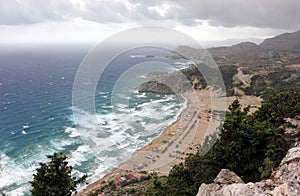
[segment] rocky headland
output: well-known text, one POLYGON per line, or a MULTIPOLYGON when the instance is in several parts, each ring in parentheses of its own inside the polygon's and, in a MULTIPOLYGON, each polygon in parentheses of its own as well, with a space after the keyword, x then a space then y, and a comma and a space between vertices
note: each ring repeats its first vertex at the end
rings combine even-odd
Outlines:
POLYGON ((162 94, 169 94, 180 93, 180 94, 190 90, 196 89, 200 89, 206 87, 206 85, 202 76, 200 72, 197 68, 196 66, 191 64, 187 68, 180 70, 173 71, 168 73, 155 72, 147 74, 147 79, 148 77, 149 81, 145 82, 140 85, 139 85, 137 89, 139 93, 149 93, 147 92, 162 94))

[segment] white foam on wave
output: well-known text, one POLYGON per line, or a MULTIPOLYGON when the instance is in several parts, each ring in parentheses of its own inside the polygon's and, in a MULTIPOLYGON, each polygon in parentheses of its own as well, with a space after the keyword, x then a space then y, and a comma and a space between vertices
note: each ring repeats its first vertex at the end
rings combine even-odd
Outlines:
POLYGON ((145 75, 141 75, 137 77, 141 78, 147 78, 147 76, 145 75))
POLYGON ((58 139, 52 139, 54 140, 50 140, 49 142, 51 146, 51 148, 55 150, 56 151, 63 151, 67 145, 72 143, 73 142, 68 142, 58 139))
POLYGON ((13 195, 13 196, 18 195, 24 195, 24 192, 28 192, 30 188, 28 181, 32 179, 32 174, 34 171, 36 166, 31 162, 25 159, 18 163, 14 160, 9 157, 5 154, 1 153, 0 156, 0 190, 3 190, 8 196, 13 195))
POLYGON ((124 99, 125 100, 129 100, 130 98, 130 94, 128 93, 117 93, 113 94, 113 99, 118 98, 124 99))
POLYGON ((65 131, 68 135, 69 133, 69 136, 73 138, 73 137, 77 137, 81 135, 79 134, 77 129, 72 127, 66 127, 65 131))
MULTIPOLYGON (((26 148, 19 154, 17 158, 12 158, 3 153, 0 153, 0 190, 5 192, 7 196, 8 195, 24 195, 25 193, 29 193, 30 187, 29 181, 33 178, 32 174, 35 173, 35 170, 38 166, 38 162, 49 162, 45 155, 52 154, 55 152, 64 150, 75 143, 79 141, 72 138, 62 138, 58 137, 50 140, 45 143, 37 143, 33 144, 33 146, 26 148)), ((75 151, 71 153, 70 158, 68 160, 72 165, 76 166, 80 166, 82 162, 89 160, 88 152, 92 152, 91 151, 88 146, 83 145, 78 147, 75 151)), ((78 176, 84 174, 75 168, 74 173, 78 176)), ((71 130, 74 131, 75 129, 71 130)))
POLYGON ((120 108, 125 109, 123 108, 128 108, 128 105, 127 104, 117 103, 118 104, 114 104, 115 109, 116 108, 120 108))
POLYGON ((135 94, 135 97, 139 98, 146 97, 146 93, 143 93, 139 94, 135 94))
MULTIPOLYGON (((117 166, 123 161, 127 159, 134 151, 150 142, 155 137, 160 134, 161 130, 168 125, 174 122, 178 116, 175 116, 184 107, 179 107, 178 102, 174 101, 177 97, 166 95, 152 101, 150 100, 136 106, 142 109, 129 108, 129 106, 123 103, 115 103, 112 107, 114 108, 113 113, 103 114, 92 114, 73 108, 74 115, 76 115, 76 128, 72 127, 66 127, 65 131, 71 138, 80 137, 83 142, 83 144, 71 153, 69 163, 79 167, 88 164, 89 171, 89 183, 100 178, 112 168, 117 166), (168 115, 174 115, 174 118, 166 120, 164 117, 168 115), (167 105, 168 101, 172 103, 167 105), (89 162, 93 159, 93 163, 89 162)), ((143 97, 147 95, 144 93, 143 97)))
POLYGON ((176 65, 185 65, 187 63, 185 62, 175 62, 176 65))
POLYGON ((143 133, 141 136, 150 136, 154 134, 159 132, 162 127, 162 125, 161 124, 153 123, 148 123, 148 124, 144 126, 145 131, 143 133), (154 131, 155 130, 157 131, 154 131))
POLYGON ((53 138, 45 144, 37 143, 28 151, 22 154, 19 159, 11 159, 5 155, 1 155, 0 174, 0 189, 10 187, 16 187, 7 195, 23 195, 24 192, 28 192, 30 188, 28 181, 32 178, 32 174, 37 166, 37 160, 43 162, 48 161, 45 155, 50 154, 56 151, 63 151, 75 143, 79 146, 68 155, 68 160, 69 164, 74 166, 75 173, 78 177, 84 173, 79 169, 82 167, 88 168, 89 173, 88 181, 92 182, 100 178, 112 168, 118 166, 121 162, 125 160, 136 150, 140 147, 145 145, 157 136, 166 125, 172 123, 175 119, 164 120, 164 116, 179 110, 174 107, 177 103, 166 105, 165 103, 175 98, 171 96, 165 96, 158 100, 150 101, 137 105, 143 109, 141 110, 128 109, 127 104, 119 104, 118 107, 129 110, 129 112, 102 114, 92 114, 76 109, 72 111, 76 113, 77 127, 65 127, 65 133, 70 137, 57 137, 53 138), (99 133, 104 133, 108 132, 107 136, 103 135, 99 136, 99 133), (127 130, 132 130, 131 135, 127 130), (150 122, 144 120, 150 118, 150 122), (141 135, 145 139, 139 139, 141 135))
POLYGON ((113 106, 111 105, 101 105, 101 108, 107 109, 108 108, 113 108, 113 106))
POLYGON ((14 196, 23 196, 24 194, 24 192, 28 192, 27 188, 25 187, 20 187, 16 189, 8 192, 4 194, 8 195, 6 196, 11 196, 9 195, 14 196))
POLYGON ((131 93, 135 94, 139 94, 139 93, 137 88, 133 88, 135 89, 131 89, 130 92, 131 93))
POLYGON ((106 92, 101 91, 100 93, 99 91, 99 95, 109 94, 109 92, 105 91, 106 92))
POLYGON ((89 146, 87 145, 81 145, 83 146, 79 146, 74 152, 72 152, 68 160, 69 164, 73 166, 81 166, 82 164, 82 162, 84 162, 88 160, 87 154, 91 152, 91 150, 89 146))
POLYGON ((130 55, 131 58, 145 58, 147 56, 143 55, 130 55))

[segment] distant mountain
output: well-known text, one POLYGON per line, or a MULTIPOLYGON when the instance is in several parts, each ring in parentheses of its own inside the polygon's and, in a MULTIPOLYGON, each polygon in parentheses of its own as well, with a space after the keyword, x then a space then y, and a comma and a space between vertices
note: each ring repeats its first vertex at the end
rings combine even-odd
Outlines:
POLYGON ((218 41, 208 41, 201 43, 204 48, 208 48, 224 46, 230 46, 235 45, 242 42, 252 42, 256 44, 258 44, 262 43, 263 39, 255 38, 248 38, 246 39, 229 39, 218 41))
MULTIPOLYGON (((238 55, 247 54, 248 55, 254 52, 261 51, 263 50, 257 44, 250 42, 243 42, 230 46, 225 46, 208 48, 207 51, 210 52, 211 55, 216 56, 223 56, 234 55, 234 56, 238 55)), ((204 49, 196 49, 186 46, 179 46, 175 51, 185 55, 188 57, 200 55, 199 54, 204 51, 204 49)))
POLYGON ((203 57, 206 57, 208 52, 211 55, 218 64, 219 65, 234 64, 238 63, 241 64, 248 63, 256 65, 260 60, 262 56, 266 56, 272 58, 272 54, 264 54, 266 53, 265 49, 263 49, 256 44, 251 42, 243 42, 238 44, 231 46, 216 47, 210 48, 205 51, 204 49, 196 49, 185 46, 181 46, 176 49, 175 51, 179 53, 188 58, 195 59, 203 60, 203 57))
POLYGON ((278 51, 296 52, 300 52, 300 31, 296 31, 298 32, 290 33, 286 33, 276 36, 272 38, 265 39, 259 46, 265 49, 273 50, 278 51))
POLYGON ((235 45, 233 45, 229 47, 219 47, 209 48, 208 51, 215 56, 222 56, 233 55, 237 55, 248 54, 248 55, 254 52, 261 51, 261 49, 257 44, 250 42, 243 42, 235 45))
POLYGON ((218 65, 235 65, 241 67, 246 67, 250 66, 255 67, 270 67, 288 65, 296 64, 300 64, 300 31, 296 32, 282 34, 265 40, 260 44, 258 45, 252 42, 243 42, 230 46, 213 47, 206 49, 195 49, 190 47, 184 46, 179 46, 175 51, 187 58, 196 60, 204 62, 206 57, 211 56, 218 65))

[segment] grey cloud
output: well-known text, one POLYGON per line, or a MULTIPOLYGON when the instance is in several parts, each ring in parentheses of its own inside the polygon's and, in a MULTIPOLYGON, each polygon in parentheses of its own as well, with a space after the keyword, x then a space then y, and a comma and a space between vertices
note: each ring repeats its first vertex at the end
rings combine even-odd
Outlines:
POLYGON ((92 0, 86 1, 84 6, 80 7, 78 3, 67 0, 50 0, 46 1, 36 0, 0 0, 0 24, 5 25, 9 25, 30 24, 39 23, 47 21, 61 21, 70 20, 79 17, 88 20, 99 22, 101 23, 106 22, 124 22, 126 19, 127 9, 124 3, 120 1, 107 0, 103 1, 92 0))
MULTIPOLYGON (((183 1, 177 0, 177 5, 182 8, 180 12, 177 13, 177 19, 183 23, 185 23, 190 20, 193 21, 194 19, 207 20, 211 25, 218 26, 224 26, 228 27, 237 26, 268 27, 273 28, 300 28, 299 17, 300 19, 300 14, 299 10, 300 4, 300 0, 253 0, 249 1, 243 0, 232 0, 228 1, 222 0, 197 0, 183 1)), ((175 1, 169 1, 173 3, 175 1)))
MULTIPOLYGON (((147 6, 160 5, 163 3, 175 6, 172 11, 161 19, 174 20, 179 23, 190 26, 199 24, 195 20, 207 20, 211 25, 218 26, 223 26, 227 27, 240 26, 265 27, 287 29, 291 29, 300 28, 300 21, 299 23, 300 13, 299 9, 300 5, 300 0, 171 0, 161 1, 155 0, 157 1, 149 1, 152 3, 143 3, 140 7, 147 6)), ((135 0, 131 1, 134 2, 138 2, 135 0)))
POLYGON ((127 10, 126 5, 120 2, 115 2, 111 0, 109 1, 100 1, 92 0, 87 3, 86 2, 85 8, 81 10, 78 11, 77 16, 78 16, 87 20, 89 20, 104 23, 108 22, 112 22, 121 23, 126 21, 127 16, 127 10))
POLYGON ((0 24, 7 25, 31 24, 42 22, 49 20, 65 20, 66 15, 60 11, 68 8, 68 4, 64 3, 64 1, 58 1, 60 0, 52 1, 25 0, 22 1, 18 0, 0 0, 0 24))
POLYGON ((150 25, 157 22, 179 24, 191 26, 199 24, 199 21, 204 20, 208 21, 210 25, 230 27, 239 26, 265 27, 281 29, 295 29, 300 28, 299 20, 300 16, 299 10, 300 4, 300 0, 253 0, 249 1, 245 0, 159 0, 146 1, 132 0, 82 0, 86 4, 82 7, 70 0, 51 0, 47 1, 33 0, 0 0, 1 4, 0 9, 0 24, 11 25, 37 23, 47 21, 53 21, 68 20, 77 17, 101 23, 111 23, 109 22, 120 23, 131 22, 143 25, 150 25), (148 8, 155 6, 161 6, 165 3, 169 9, 164 16, 148 8), (128 8, 132 5, 132 9, 128 8))

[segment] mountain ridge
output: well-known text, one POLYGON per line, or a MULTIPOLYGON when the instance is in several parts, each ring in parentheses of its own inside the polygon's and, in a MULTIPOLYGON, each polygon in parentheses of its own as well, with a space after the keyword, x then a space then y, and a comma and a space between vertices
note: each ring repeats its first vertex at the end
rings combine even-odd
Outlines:
POLYGON ((279 51, 296 52, 300 52, 300 30, 295 32, 289 33, 285 33, 278 35, 274 37, 265 39, 259 46, 265 49, 267 49, 279 51))

